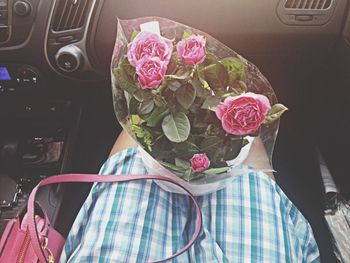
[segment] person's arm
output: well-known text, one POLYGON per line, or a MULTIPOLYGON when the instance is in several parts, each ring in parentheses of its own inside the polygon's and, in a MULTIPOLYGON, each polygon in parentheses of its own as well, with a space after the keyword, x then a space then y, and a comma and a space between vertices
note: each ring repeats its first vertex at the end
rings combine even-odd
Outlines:
POLYGON ((109 156, 111 156, 115 154, 115 153, 131 147, 136 147, 137 145, 137 144, 133 138, 124 130, 122 130, 122 131, 119 135, 111 151, 109 156))
MULTIPOLYGON (((261 141, 260 137, 257 137, 253 140, 252 145, 249 154, 247 158, 244 162, 245 165, 251 166, 257 169, 272 169, 264 146, 262 141, 261 141)), ((274 180, 275 180, 274 176, 272 172, 266 172, 266 174, 274 180)))

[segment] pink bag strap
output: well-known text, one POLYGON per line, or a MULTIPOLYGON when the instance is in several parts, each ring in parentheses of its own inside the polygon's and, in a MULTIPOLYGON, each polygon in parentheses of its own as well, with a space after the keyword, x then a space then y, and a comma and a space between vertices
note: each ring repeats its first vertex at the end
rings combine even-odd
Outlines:
MULTIPOLYGON (((81 174, 68 174, 64 175, 60 175, 49 177, 41 181, 32 191, 29 197, 27 210, 28 214, 28 226, 29 232, 34 250, 40 262, 48 262, 46 255, 40 243, 40 241, 36 223, 35 222, 35 213, 34 209, 35 203, 35 197, 37 192, 39 188, 46 185, 58 183, 77 182, 97 182, 101 183, 116 182, 126 182, 139 180, 150 179, 164 181, 174 184, 186 191, 194 203, 197 211, 197 225, 193 235, 191 239, 186 246, 176 253, 164 259, 153 261, 151 262, 155 263, 160 262, 164 262, 174 258, 180 255, 190 248, 193 245, 200 233, 202 225, 202 216, 200 207, 195 198, 188 189, 183 186, 177 182, 167 177, 152 175, 103 175, 81 174)), ((45 222, 49 222, 46 219, 45 222)))

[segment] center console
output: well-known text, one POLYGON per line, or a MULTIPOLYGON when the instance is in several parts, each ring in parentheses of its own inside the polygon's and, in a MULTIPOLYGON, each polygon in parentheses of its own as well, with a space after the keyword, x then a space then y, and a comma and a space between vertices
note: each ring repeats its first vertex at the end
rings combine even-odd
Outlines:
POLYGON ((41 84, 42 78, 39 70, 32 66, 23 64, 8 64, 0 63, 0 94, 9 93, 20 92, 25 90, 29 91, 30 90, 39 88, 41 84))
MULTIPOLYGON (((34 186, 41 180, 50 176, 63 173, 68 171, 80 119, 81 107, 78 103, 65 99, 51 98, 44 94, 47 87, 40 73, 36 68, 29 65, 17 64, 0 64, 0 71, 0 191, 0 236, 9 218, 10 219, 17 215, 21 210, 25 208, 28 195, 34 186)), ((62 189, 55 187, 45 188, 39 194, 39 201, 44 207, 53 223, 60 206, 60 198, 55 198, 63 194, 62 189)))
POLYGON ((23 176, 27 177, 35 181, 35 175, 43 177, 63 172, 66 165, 65 153, 69 148, 69 142, 74 135, 74 131, 77 127, 73 120, 78 118, 78 112, 74 112, 73 105, 68 101, 47 101, 26 100, 16 101, 10 100, 0 104, 0 122, 2 123, 1 138, 2 149, 7 150, 7 144, 12 144, 11 148, 15 147, 19 156, 19 166, 23 167, 23 176))
MULTIPOLYGON (((40 97, 46 92, 47 85, 38 69, 30 65, 22 64, 18 64, 0 63, 0 154, 0 172, 13 161, 11 156, 17 155, 17 164, 9 168, 16 168, 21 167, 21 179, 25 178, 35 183, 39 178, 58 173, 63 172, 66 165, 65 160, 65 152, 69 152, 69 147, 68 143, 77 128, 77 124, 79 119, 79 109, 69 100, 50 99, 45 96, 40 97), (15 151, 15 153, 8 151, 15 151)), ((18 176, 10 175, 18 180, 18 176)), ((9 174, 11 169, 7 169, 9 174)))

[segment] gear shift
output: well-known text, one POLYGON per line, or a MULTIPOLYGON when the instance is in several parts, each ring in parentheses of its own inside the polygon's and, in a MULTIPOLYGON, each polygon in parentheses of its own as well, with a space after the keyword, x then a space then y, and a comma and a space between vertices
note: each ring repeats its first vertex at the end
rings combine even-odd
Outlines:
POLYGON ((14 136, 6 136, 4 141, 3 142, 0 146, 0 173, 5 174, 6 174, 12 178, 17 182, 18 182, 21 176, 22 170, 22 161, 21 150, 19 146, 20 145, 19 140, 19 138, 14 136))
POLYGON ((12 135, 0 136, 4 139, 0 145, 0 209, 8 209, 12 207, 16 204, 21 193, 21 189, 17 187, 21 176, 22 169, 21 154, 19 144, 19 138, 12 135))

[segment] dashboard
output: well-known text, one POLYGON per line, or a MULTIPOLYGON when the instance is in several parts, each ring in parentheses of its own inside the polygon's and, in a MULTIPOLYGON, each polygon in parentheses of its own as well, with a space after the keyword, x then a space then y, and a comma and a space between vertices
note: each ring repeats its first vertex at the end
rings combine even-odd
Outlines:
POLYGON ((288 63, 293 63, 297 57, 312 57, 316 65, 328 54, 324 51, 332 48, 340 35, 347 12, 347 0, 268 0, 264 1, 242 0, 219 0, 214 6, 210 0, 197 1, 193 0, 163 1, 150 0, 146 2, 141 0, 120 1, 110 0, 0 0, 0 86, 0 93, 11 93, 17 90, 34 88, 40 85, 41 80, 48 81, 53 79, 86 81, 90 83, 108 79, 110 59, 116 34, 117 18, 124 19, 146 16, 161 16, 176 20, 207 32, 238 52, 257 63, 264 58, 282 57, 287 58, 288 63))

